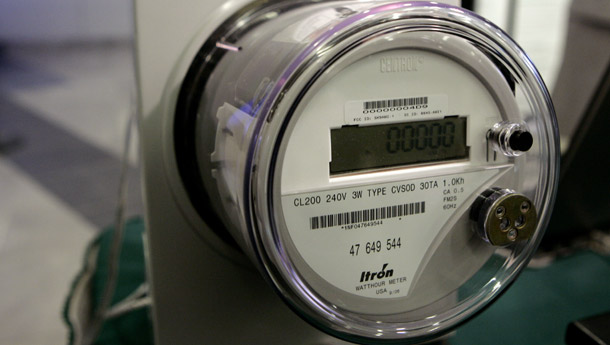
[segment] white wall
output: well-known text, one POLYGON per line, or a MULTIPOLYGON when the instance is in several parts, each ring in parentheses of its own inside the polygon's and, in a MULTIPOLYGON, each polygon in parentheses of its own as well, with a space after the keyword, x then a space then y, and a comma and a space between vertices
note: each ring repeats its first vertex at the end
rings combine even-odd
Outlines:
POLYGON ((508 22, 509 2, 514 2, 515 10, 511 35, 529 56, 537 67, 549 88, 553 88, 562 60, 567 28, 567 21, 569 13, 570 0, 475 0, 476 7, 475 11, 492 21, 505 30, 509 27, 508 22))
POLYGON ((132 7, 131 0, 0 0, 0 42, 11 43, 60 43, 107 40, 126 40, 132 38, 132 7))

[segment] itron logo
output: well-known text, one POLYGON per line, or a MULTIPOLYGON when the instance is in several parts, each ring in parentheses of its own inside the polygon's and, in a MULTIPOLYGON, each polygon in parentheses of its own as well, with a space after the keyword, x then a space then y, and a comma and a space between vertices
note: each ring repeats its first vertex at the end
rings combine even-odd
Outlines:
POLYGON ((386 270, 388 263, 384 263, 382 269, 378 272, 364 271, 361 273, 360 282, 365 282, 383 279, 384 278, 392 277, 393 275, 393 269, 390 269, 386 270))

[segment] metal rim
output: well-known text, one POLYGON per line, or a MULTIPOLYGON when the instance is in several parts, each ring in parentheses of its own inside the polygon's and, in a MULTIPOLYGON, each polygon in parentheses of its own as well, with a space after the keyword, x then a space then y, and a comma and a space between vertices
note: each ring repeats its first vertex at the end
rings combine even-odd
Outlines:
MULTIPOLYGON (((285 126, 291 115, 287 115, 282 127, 273 129, 268 125, 257 129, 262 137, 278 137, 273 152, 264 153, 260 141, 252 153, 259 169, 269 163, 270 169, 256 171, 257 185, 252 186, 252 195, 247 196, 253 200, 253 208, 250 212, 253 239, 257 244, 258 253, 269 276, 285 299, 307 319, 337 336, 358 341, 376 339, 400 339, 405 337, 405 329, 413 341, 419 341, 436 336, 471 317, 504 289, 525 265, 526 261, 536 248, 541 237, 539 233, 533 245, 515 249, 518 254, 508 259, 500 270, 503 274, 498 280, 502 283, 487 287, 450 310, 422 323, 416 323, 379 325, 353 316, 347 317, 325 304, 304 282, 294 283, 299 280, 296 270, 288 265, 290 258, 286 256, 282 243, 274 229, 275 224, 271 215, 274 209, 273 196, 273 174, 275 163, 274 159, 285 126), (381 337, 372 337, 380 327, 385 327, 381 337), (263 215, 262 219, 255 218, 254 213, 263 215), (303 297, 308 297, 309 301, 303 301, 303 297)), ((521 49, 499 29, 482 19, 461 9, 443 5, 423 9, 415 7, 426 3, 396 3, 375 8, 368 12, 368 28, 394 24, 400 21, 427 20, 450 26, 498 57, 508 66, 512 68, 511 74, 518 78, 536 97, 537 107, 543 110, 543 130, 550 132, 549 141, 545 144, 550 157, 547 167, 547 176, 543 194, 538 196, 544 210, 538 230, 542 229, 548 221, 548 213, 553 201, 557 172, 554 167, 558 160, 557 142, 553 127, 555 120, 549 96, 538 74, 521 49), (388 9, 401 12, 398 18, 391 18, 388 9), (488 44, 489 39, 494 45, 488 44)), ((321 58, 315 54, 316 50, 311 47, 299 56, 285 74, 287 80, 293 83, 276 86, 274 101, 268 105, 269 123, 280 110, 282 104, 290 103, 292 112, 302 94, 295 95, 293 99, 288 98, 298 79, 308 79, 303 84, 310 86, 320 74, 306 70, 321 58)), ((343 47, 337 40, 355 41, 361 32, 367 29, 352 27, 362 17, 353 19, 335 30, 338 35, 321 37, 315 44, 330 51, 343 47)))

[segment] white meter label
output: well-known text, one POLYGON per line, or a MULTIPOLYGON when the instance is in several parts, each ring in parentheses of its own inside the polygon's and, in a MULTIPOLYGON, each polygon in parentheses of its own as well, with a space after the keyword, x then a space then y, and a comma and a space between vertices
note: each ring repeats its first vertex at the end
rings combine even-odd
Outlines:
POLYGON ((382 99, 348 101, 345 105, 345 120, 346 124, 372 124, 387 123, 428 117, 431 118, 448 115, 448 99, 447 95, 428 95, 428 96, 382 99))
POLYGON ((452 227, 457 218, 469 210, 474 192, 492 178, 501 172, 497 168, 473 172, 316 192, 285 195, 281 197, 286 224, 293 242, 306 263, 327 282, 343 290, 362 297, 381 298, 406 297, 436 246, 452 227))

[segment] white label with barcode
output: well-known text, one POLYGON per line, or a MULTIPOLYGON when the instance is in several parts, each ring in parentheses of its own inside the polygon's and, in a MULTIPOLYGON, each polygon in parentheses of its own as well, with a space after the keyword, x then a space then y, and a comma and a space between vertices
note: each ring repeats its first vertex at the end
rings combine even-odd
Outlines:
POLYGON ((448 99, 447 95, 429 95, 425 96, 362 100, 348 101, 345 105, 345 123, 349 125, 362 124, 376 124, 398 122, 408 120, 431 118, 436 118, 448 115, 448 99))
POLYGON ((378 298, 393 298, 407 296, 434 247, 434 242, 442 239, 443 229, 449 230, 453 221, 466 212, 473 200, 475 191, 495 176, 499 176, 501 169, 488 169, 479 171, 386 183, 305 193, 282 195, 282 210, 290 238, 304 261, 323 279, 340 289, 363 297, 378 298))

